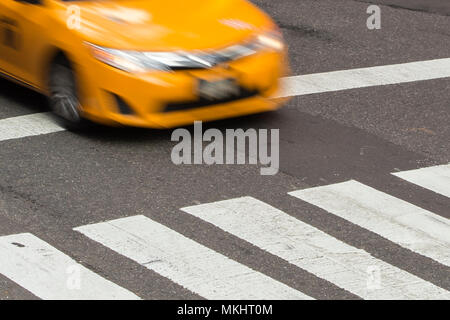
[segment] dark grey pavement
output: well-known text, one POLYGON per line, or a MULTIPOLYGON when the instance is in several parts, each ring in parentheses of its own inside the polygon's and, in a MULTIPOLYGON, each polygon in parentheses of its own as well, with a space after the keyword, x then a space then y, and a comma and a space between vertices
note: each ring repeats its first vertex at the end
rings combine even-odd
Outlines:
MULTIPOLYGON (((214 166, 174 166, 169 158, 174 143, 170 141, 171 131, 108 128, 98 127, 81 134, 65 132, 0 142, 0 236, 22 232, 30 232, 64 252, 95 272, 146 299, 197 299, 198 295, 72 231, 73 227, 135 215, 145 215, 198 242, 237 261, 318 299, 358 299, 355 295, 242 241, 230 234, 220 232, 213 226, 182 213, 179 209, 183 207, 249 195, 268 203, 354 247, 362 248, 376 257, 450 291, 450 268, 396 245, 377 235, 287 195, 289 191, 354 179, 450 219, 450 199, 407 183, 390 175, 391 172, 450 163, 450 78, 411 83, 295 97, 282 109, 276 112, 205 124, 209 128, 280 128, 280 173, 275 176, 260 176, 258 166, 246 165, 214 166)), ((447 1, 429 1, 425 8, 417 1, 414 7, 402 5, 402 1, 366 1, 373 3, 388 3, 392 6, 382 5, 382 30, 366 29, 367 5, 364 1, 337 0, 254 0, 279 22, 289 45, 293 74, 297 75, 450 57, 450 20, 447 1)), ((0 79, 0 119, 43 111, 47 105, 43 97, 0 79)), ((30 293, 0 276, 0 299, 33 298, 30 293)))

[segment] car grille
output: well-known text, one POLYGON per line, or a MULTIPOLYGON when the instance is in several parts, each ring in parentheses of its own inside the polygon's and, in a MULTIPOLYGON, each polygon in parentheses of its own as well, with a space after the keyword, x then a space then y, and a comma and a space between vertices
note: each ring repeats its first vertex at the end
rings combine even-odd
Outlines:
POLYGON ((166 104, 163 109, 163 112, 170 112, 186 110, 199 108, 211 106, 218 105, 240 100, 246 99, 257 96, 261 93, 257 90, 250 90, 240 87, 240 94, 228 98, 212 100, 204 98, 200 98, 194 101, 186 101, 182 102, 170 103, 166 104))

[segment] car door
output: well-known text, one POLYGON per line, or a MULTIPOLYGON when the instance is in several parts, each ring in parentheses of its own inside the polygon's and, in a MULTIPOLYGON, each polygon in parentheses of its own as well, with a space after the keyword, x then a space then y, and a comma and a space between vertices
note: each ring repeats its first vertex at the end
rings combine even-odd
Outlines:
POLYGON ((0 68, 6 73, 30 85, 37 86, 39 82, 38 65, 39 56, 43 49, 46 41, 45 18, 46 14, 43 0, 0 0, 0 68))
POLYGON ((14 57, 20 49, 21 45, 21 34, 20 27, 19 23, 15 17, 16 15, 14 9, 12 0, 2 0, 0 3, 0 68, 2 72, 5 72, 16 76, 12 67, 13 63, 14 57))

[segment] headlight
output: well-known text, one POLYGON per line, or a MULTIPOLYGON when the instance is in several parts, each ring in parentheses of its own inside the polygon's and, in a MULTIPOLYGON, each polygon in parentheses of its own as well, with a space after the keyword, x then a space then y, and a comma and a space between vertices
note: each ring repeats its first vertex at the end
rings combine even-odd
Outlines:
POLYGON ((143 52, 131 51, 120 50, 116 49, 106 48, 88 43, 88 47, 89 46, 94 57, 100 61, 118 69, 128 72, 133 73, 138 73, 145 72, 152 69, 157 70, 170 70, 165 63, 154 60, 147 58, 143 52))
POLYGON ((265 33, 261 34, 256 37, 256 43, 260 46, 264 48, 266 48, 277 51, 283 51, 285 47, 284 41, 281 32, 275 31, 265 33))
POLYGON ((218 51, 208 52, 199 51, 193 52, 155 52, 133 51, 122 50, 107 48, 92 44, 86 43, 90 49, 94 57, 100 61, 121 70, 132 73, 143 73, 151 70, 170 71, 180 69, 195 69, 210 68, 222 63, 239 59, 254 54, 260 50, 267 50, 282 51, 284 48, 284 42, 280 32, 269 32, 257 36, 253 40, 241 44, 237 44, 218 51))
MULTIPOLYGON (((224 60, 219 60, 219 56, 207 53, 199 52, 153 52, 129 51, 106 48, 88 43, 92 53, 95 58, 109 65, 124 71, 132 73, 139 73, 146 72, 151 70, 168 71, 180 69, 193 69, 210 68, 224 60)), ((229 60, 229 57, 222 56, 225 59, 229 60)))

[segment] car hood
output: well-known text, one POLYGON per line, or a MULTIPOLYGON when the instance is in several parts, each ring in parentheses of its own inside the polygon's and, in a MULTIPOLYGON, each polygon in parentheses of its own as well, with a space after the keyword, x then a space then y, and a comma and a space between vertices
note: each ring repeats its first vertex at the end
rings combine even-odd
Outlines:
POLYGON ((110 1, 96 1, 76 2, 80 9, 81 32, 85 40, 101 46, 132 50, 189 50, 213 48, 217 48, 241 41, 262 30, 272 28, 273 24, 270 18, 256 7, 245 0, 114 0, 110 1))

